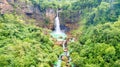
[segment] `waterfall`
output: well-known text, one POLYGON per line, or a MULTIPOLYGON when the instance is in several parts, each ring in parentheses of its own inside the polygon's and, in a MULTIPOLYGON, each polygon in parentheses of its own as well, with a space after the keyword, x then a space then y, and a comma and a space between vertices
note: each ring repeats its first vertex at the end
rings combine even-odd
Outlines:
POLYGON ((54 38, 58 40, 56 41, 61 41, 66 40, 64 39, 68 36, 63 32, 61 31, 60 27, 60 23, 58 15, 58 10, 57 12, 54 24, 55 28, 54 26, 55 30, 51 33, 49 34, 54 38))
POLYGON ((60 23, 58 15, 58 11, 57 10, 57 15, 55 19, 55 33, 59 34, 63 33, 62 32, 60 28, 60 23))

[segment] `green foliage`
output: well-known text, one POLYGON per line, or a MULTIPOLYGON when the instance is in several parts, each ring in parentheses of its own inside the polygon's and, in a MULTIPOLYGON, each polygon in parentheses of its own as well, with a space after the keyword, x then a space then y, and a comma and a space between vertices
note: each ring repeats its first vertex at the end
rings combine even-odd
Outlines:
POLYGON ((38 66, 46 67, 50 67, 53 62, 57 61, 57 55, 60 53, 54 53, 54 51, 52 47, 53 46, 53 42, 50 40, 48 36, 44 35, 42 29, 35 26, 29 25, 23 24, 25 23, 19 23, 21 22, 20 18, 15 18, 20 16, 9 14, 5 14, 4 16, 0 18, 1 19, 3 20, 0 20, 0 67, 8 66, 11 67, 40 67, 38 66), (54 59, 51 59, 52 58, 54 59))
POLYGON ((15 15, 17 14, 3 14, 5 15, 0 15, 0 23, 16 23, 16 22, 20 23, 24 23, 24 21, 20 19, 23 17, 19 16, 15 15))
MULTIPOLYGON (((78 38, 78 42, 74 42, 69 44, 69 48, 72 52, 70 54, 72 58, 72 62, 78 67, 119 67, 120 65, 120 16, 120 0, 73 0, 58 0, 30 0, 23 0, 25 1, 20 0, 21 2, 25 2, 28 6, 29 5, 37 6, 41 12, 45 13, 46 9, 51 8, 55 10, 58 9, 62 9, 62 11, 59 16, 64 20, 63 22, 67 21, 74 22, 78 22, 75 20, 80 20, 82 25, 79 29, 75 31, 74 36, 75 34, 78 38)), ((15 14, 5 14, 2 16, 0 16, 0 67, 50 67, 56 60, 57 62, 58 55, 59 55, 63 52, 61 47, 55 46, 54 46, 53 42, 49 39, 49 35, 44 35, 42 28, 37 27, 32 25, 27 25, 23 23, 25 23, 22 19, 22 17, 15 14)), ((48 24, 49 20, 47 17, 45 20, 46 24, 48 24)), ((14 7, 18 7, 20 5, 14 4, 14 7)), ((65 64, 63 61, 63 65, 65 64)))
POLYGON ((96 26, 91 26, 87 28, 88 29, 83 28, 84 30, 79 38, 79 43, 73 43, 69 44, 69 48, 74 50, 73 51, 71 54, 72 60, 73 58, 73 63, 78 66, 87 67, 118 67, 120 66, 119 64, 119 60, 120 44, 119 46, 120 42, 120 31, 119 26, 120 28, 120 23, 119 21, 115 21, 117 22, 111 23, 100 24, 96 26))
POLYGON ((43 0, 45 1, 41 0, 30 0, 33 4, 38 5, 40 6, 40 10, 44 12, 46 8, 51 8, 56 9, 61 8, 66 9, 69 5, 70 7, 71 3, 75 2, 70 0, 69 1, 67 0, 68 1, 64 0, 58 0, 60 1, 56 0, 43 0))
POLYGON ((117 57, 115 57, 116 53, 114 46, 110 46, 109 44, 100 43, 98 44, 92 44, 80 46, 80 45, 76 47, 79 47, 72 50, 74 50, 71 55, 73 62, 75 65, 85 67, 92 67, 90 66, 99 67, 105 67, 106 65, 107 64, 108 64, 107 67, 113 66, 114 64, 114 59, 115 61, 117 57))
POLYGON ((115 45, 119 42, 120 36, 120 32, 119 28, 114 25, 118 24, 119 26, 119 21, 117 22, 113 23, 115 24, 108 23, 104 24, 100 24, 96 26, 93 28, 92 27, 85 31, 83 34, 84 37, 81 37, 80 40, 81 43, 87 43, 87 41, 89 45, 89 42, 88 41, 95 43, 105 43, 115 45))

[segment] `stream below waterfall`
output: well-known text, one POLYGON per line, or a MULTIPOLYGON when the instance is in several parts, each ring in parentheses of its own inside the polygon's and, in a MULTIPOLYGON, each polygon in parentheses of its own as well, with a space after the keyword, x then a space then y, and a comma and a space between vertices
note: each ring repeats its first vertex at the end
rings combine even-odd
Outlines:
POLYGON ((63 58, 62 60, 63 56, 67 57, 67 59, 66 66, 69 67, 67 66, 68 64, 72 67, 75 67, 73 66, 75 65, 71 64, 71 60, 72 60, 70 56, 70 52, 67 47, 67 39, 66 41, 67 36, 64 31, 63 33, 60 28, 60 23, 58 15, 58 11, 57 10, 57 15, 55 19, 55 29, 51 34, 52 37, 56 39, 57 39, 58 43, 60 41, 61 42, 62 40, 62 47, 64 52, 63 53, 59 55, 58 59, 54 65, 54 67, 61 67, 62 63, 63 58))
POLYGON ((64 51, 63 53, 59 55, 58 61, 57 61, 55 65, 54 63, 54 67, 61 67, 62 59, 63 61, 62 57, 65 56, 69 59, 68 60, 66 63, 66 66, 69 67, 70 64, 70 67, 74 67, 74 66, 71 62, 72 58, 71 60, 70 53, 72 51, 69 51, 66 45, 67 45, 66 42, 68 41, 64 40, 62 46, 62 47, 64 51))

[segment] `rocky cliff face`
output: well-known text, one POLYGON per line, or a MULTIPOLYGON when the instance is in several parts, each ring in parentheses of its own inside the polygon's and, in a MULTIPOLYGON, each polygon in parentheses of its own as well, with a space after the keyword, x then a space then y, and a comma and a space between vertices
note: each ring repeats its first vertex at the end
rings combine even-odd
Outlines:
MULTIPOLYGON (((23 16, 23 20, 25 20, 27 24, 28 23, 30 22, 27 20, 31 19, 29 20, 33 19, 34 20, 34 24, 38 26, 39 26, 51 29, 55 26, 53 26, 54 24, 54 19, 56 15, 56 13, 54 9, 50 8, 47 8, 43 13, 40 9, 40 6, 36 4, 32 4, 32 3, 31 1, 27 1, 29 2, 22 0, 24 1, 20 0, 0 0, 0 14, 13 13, 18 13, 16 14, 21 15, 23 16)), ((62 26, 66 26, 70 28, 70 29, 74 29, 75 23, 73 22, 77 22, 79 20, 79 16, 78 12, 73 12, 67 11, 69 12, 63 12, 59 13, 60 20, 61 24, 65 24, 62 26)))
POLYGON ((8 13, 12 12, 13 11, 13 7, 5 0, 1 0, 0 3, 0 12, 1 14, 8 13))
POLYGON ((46 10, 46 18, 48 18, 51 22, 52 24, 54 21, 54 17, 55 19, 56 14, 54 9, 49 8, 47 9, 46 10))
POLYGON ((42 12, 40 11, 40 7, 38 5, 34 5, 30 2, 23 1, 19 0, 1 0, 0 3, 0 14, 12 13, 16 13, 21 15, 21 14, 27 17, 24 18, 28 18, 26 19, 31 18, 35 20, 36 20, 37 24, 37 25, 41 25, 38 23, 43 22, 45 22, 48 18, 50 23, 51 23, 55 22, 53 21, 55 16, 55 11, 54 10, 49 8, 45 10, 47 11, 46 12, 42 12))

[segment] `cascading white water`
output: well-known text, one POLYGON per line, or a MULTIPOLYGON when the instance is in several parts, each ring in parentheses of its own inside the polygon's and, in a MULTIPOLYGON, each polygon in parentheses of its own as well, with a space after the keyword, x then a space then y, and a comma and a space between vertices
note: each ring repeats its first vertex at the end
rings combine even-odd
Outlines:
POLYGON ((60 27, 60 23, 58 15, 58 11, 57 10, 57 15, 55 19, 55 24, 54 22, 55 29, 51 34, 52 37, 56 39, 58 40, 56 41, 62 41, 68 36, 63 32, 61 31, 60 27))
POLYGON ((63 33, 62 32, 60 28, 60 23, 58 15, 58 10, 57 13, 57 17, 55 19, 55 33, 59 34, 63 33))

